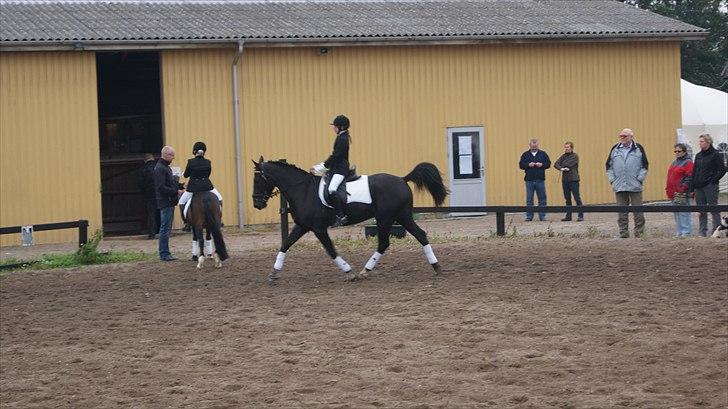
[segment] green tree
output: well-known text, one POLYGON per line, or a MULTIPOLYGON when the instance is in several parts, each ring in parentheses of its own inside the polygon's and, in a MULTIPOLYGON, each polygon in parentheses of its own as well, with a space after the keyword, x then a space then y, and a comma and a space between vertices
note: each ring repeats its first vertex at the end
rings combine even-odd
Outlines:
POLYGON ((626 3, 703 28, 710 29, 710 35, 703 41, 684 41, 681 46, 681 70, 682 78, 696 84, 720 89, 728 92, 728 80, 721 75, 728 62, 728 1, 724 0, 620 0, 626 3))

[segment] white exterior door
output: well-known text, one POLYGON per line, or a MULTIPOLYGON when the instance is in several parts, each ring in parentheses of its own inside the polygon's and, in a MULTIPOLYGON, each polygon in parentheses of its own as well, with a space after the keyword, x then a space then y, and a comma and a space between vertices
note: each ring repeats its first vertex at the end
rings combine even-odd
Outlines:
MULTIPOLYGON (((450 201, 450 206, 485 206, 484 147, 484 134, 483 127, 464 127, 460 128, 448 128, 447 133, 449 184, 449 188, 451 192, 450 201)), ((483 213, 454 213, 455 216, 475 215, 483 213)))

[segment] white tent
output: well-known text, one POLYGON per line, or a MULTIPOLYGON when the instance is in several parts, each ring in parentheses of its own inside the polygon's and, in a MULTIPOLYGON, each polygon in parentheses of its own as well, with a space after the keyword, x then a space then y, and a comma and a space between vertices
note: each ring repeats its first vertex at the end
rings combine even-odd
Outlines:
MULTIPOLYGON (((721 150, 728 156, 728 93, 718 90, 693 84, 681 79, 682 121, 683 127, 681 132, 678 132, 678 141, 688 144, 694 153, 699 152, 698 139, 699 135, 707 133, 712 136, 715 148, 721 150)), ((721 180, 721 191, 728 191, 728 175, 721 180)))

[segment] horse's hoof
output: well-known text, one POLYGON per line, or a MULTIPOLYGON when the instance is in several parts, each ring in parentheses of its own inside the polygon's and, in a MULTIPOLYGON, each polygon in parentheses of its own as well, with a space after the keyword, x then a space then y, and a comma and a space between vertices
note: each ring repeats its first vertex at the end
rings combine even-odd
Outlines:
POLYGON ((277 270, 274 269, 269 275, 267 280, 269 285, 276 285, 278 281, 281 277, 281 272, 277 270))
POLYGON ((215 268, 221 268, 222 266, 222 262, 216 252, 213 256, 214 260, 215 268))
POLYGON ((365 268, 358 273, 358 277, 365 279, 369 278, 369 273, 370 271, 365 268))
POLYGON ((345 274, 345 281, 350 282, 356 281, 358 277, 358 274, 352 271, 349 271, 349 272, 345 274))
POLYGON ((435 274, 440 274, 442 271, 442 269, 440 265, 436 262, 437 263, 432 264, 432 266, 434 270, 435 274))
POLYGON ((203 267, 205 258, 204 256, 200 256, 198 259, 197 265, 197 269, 201 269, 203 267))

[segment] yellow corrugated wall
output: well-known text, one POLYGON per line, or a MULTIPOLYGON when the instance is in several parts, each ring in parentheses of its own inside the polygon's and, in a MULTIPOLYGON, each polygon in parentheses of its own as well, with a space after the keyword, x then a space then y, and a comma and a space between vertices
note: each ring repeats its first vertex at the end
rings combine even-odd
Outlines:
MULTIPOLYGON (((334 114, 344 113, 352 119, 351 160, 363 174, 382 172, 404 175, 419 161, 430 161, 447 173, 446 129, 458 126, 483 126, 485 130, 486 197, 489 205, 524 204, 523 173, 516 164, 530 137, 540 137, 542 146, 554 160, 563 152, 563 141, 572 140, 581 158, 582 194, 586 203, 606 203, 615 201, 605 175, 604 161, 621 128, 630 127, 636 132, 636 140, 644 145, 651 162, 644 198, 651 200, 662 199, 667 166, 671 163, 675 129, 680 126, 679 46, 677 42, 617 43, 521 44, 456 46, 380 47, 333 47, 323 56, 313 48, 247 49, 241 61, 242 122, 245 158, 284 158, 305 168, 328 157, 334 139, 329 123, 334 114)), ((250 201, 252 176, 245 161, 246 224, 276 221, 275 209, 255 212, 250 201)), ((557 171, 547 172, 549 203, 564 203, 557 171)), ((429 197, 417 195, 416 205, 431 206, 429 197)))
MULTIPOLYGON (((29 52, 25 53, 3 52, 0 56, 0 226, 7 226, 59 222, 88 219, 90 223, 89 234, 101 227, 100 175, 95 52, 29 52)), ((36 243, 76 241, 78 236, 78 230, 57 230, 33 234, 36 243)), ((2 235, 0 245, 19 244, 19 235, 2 235)))
MULTIPOLYGON (((324 56, 315 48, 247 48, 239 62, 245 223, 275 222, 277 202, 263 212, 252 209, 251 160, 263 154, 267 158, 284 158, 305 168, 328 157, 333 139, 329 123, 334 114, 345 113, 353 120, 351 158, 362 173, 387 172, 403 176, 419 161, 432 161, 447 173, 446 134, 447 127, 484 126, 487 204, 523 204, 522 174, 516 164, 530 137, 539 137, 554 161, 561 153, 563 140, 573 140, 581 157, 582 191, 586 203, 608 203, 614 200, 604 174, 604 160, 621 127, 632 127, 650 155, 651 168, 646 184, 646 199, 661 199, 667 166, 671 163, 675 128, 680 127, 679 42, 615 43, 526 44, 386 47, 331 47, 324 56)), ((89 219, 92 231, 101 225, 95 56, 93 52, 0 53, 0 226, 89 219)), ((213 180, 225 197, 225 223, 237 224, 235 160, 231 82, 232 49, 166 51, 162 52, 165 139, 178 150, 176 165, 183 167, 197 138, 209 143, 208 157, 214 162, 213 180)), ((75 241, 75 230, 35 233, 36 242, 75 241)), ((562 204, 557 172, 548 171, 549 203, 562 204)), ((17 244, 17 235, 0 237, 2 245, 17 244)), ((418 194, 416 205, 431 205, 428 196, 418 194)))
MULTIPOLYGON (((232 82, 231 64, 235 53, 229 49, 216 49, 214 50, 180 51, 165 51, 161 53, 161 65, 165 143, 175 148, 177 157, 171 166, 179 166, 183 172, 188 159, 192 157, 192 146, 198 140, 206 143, 208 150, 205 156, 212 161, 213 167, 211 178, 213 183, 223 196, 223 222, 229 225, 237 224, 237 208, 235 146, 233 131, 232 82)), ((175 219, 175 225, 181 224, 178 215, 175 219)))

